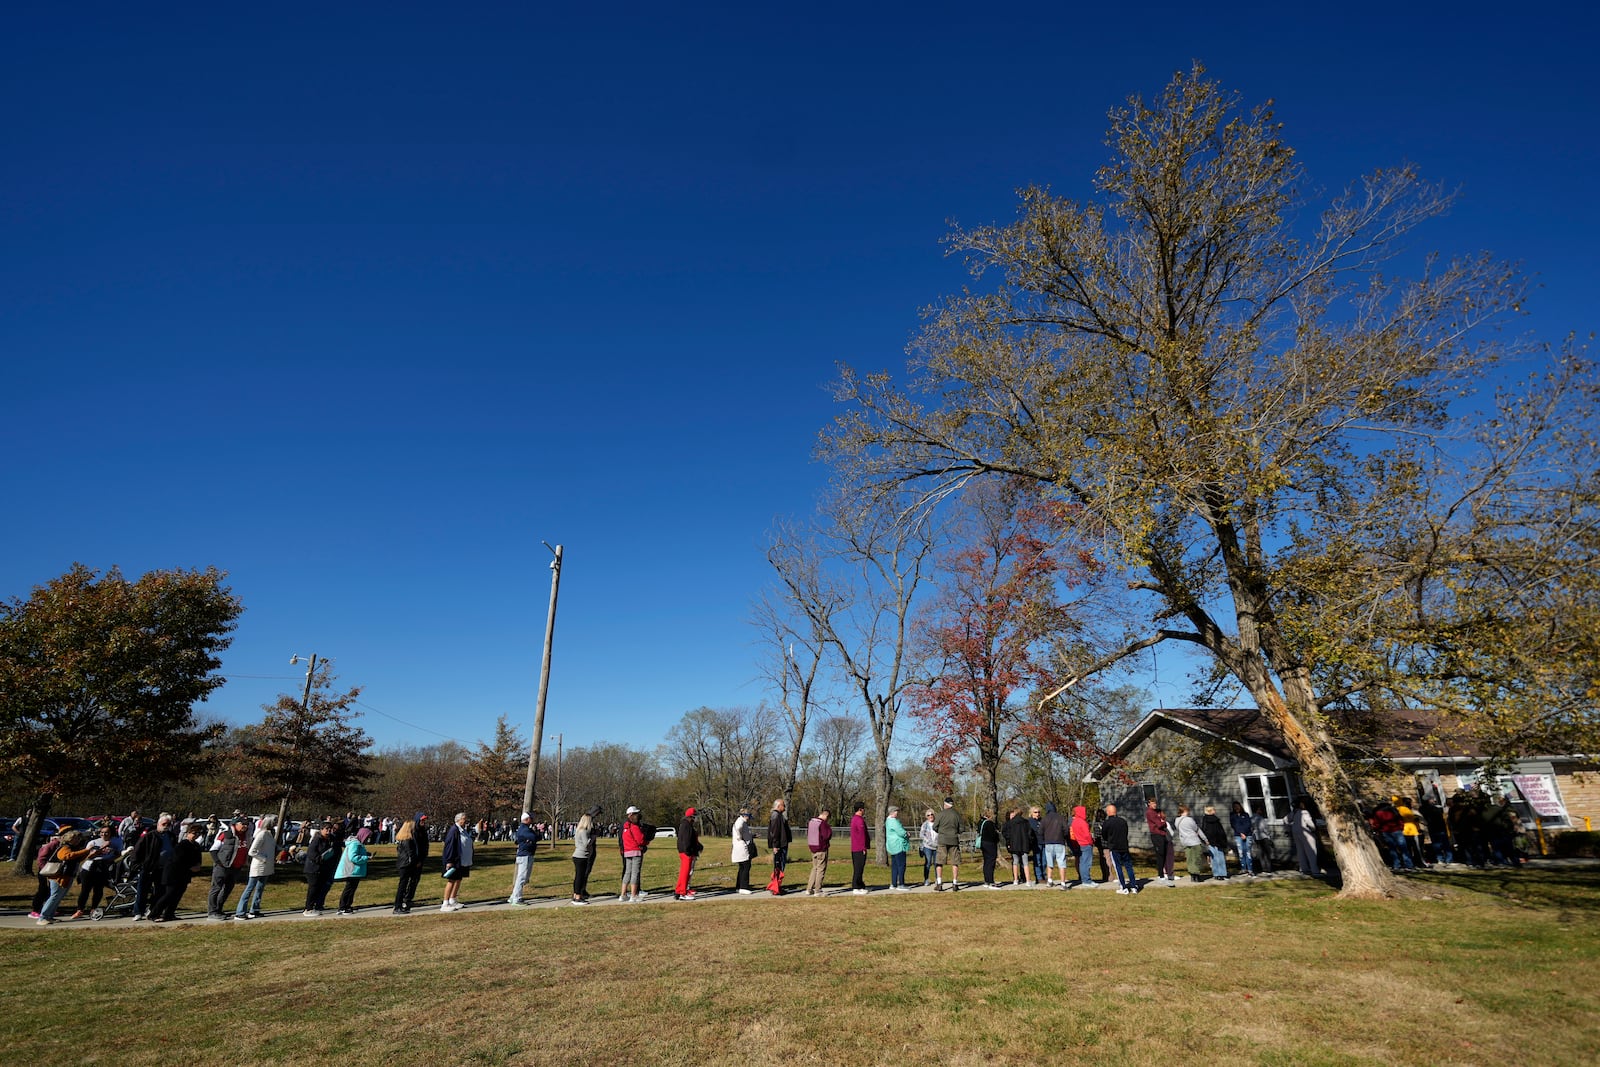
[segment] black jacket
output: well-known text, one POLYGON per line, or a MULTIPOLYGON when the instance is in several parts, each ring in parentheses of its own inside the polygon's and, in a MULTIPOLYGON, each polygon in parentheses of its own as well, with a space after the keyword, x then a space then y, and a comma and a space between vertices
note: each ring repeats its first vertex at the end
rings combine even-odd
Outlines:
POLYGON ((1202 815, 1199 825, 1202 835, 1212 846, 1225 850, 1229 847, 1229 841, 1228 834, 1219 817, 1213 813, 1202 815))
POLYGON ((312 839, 305 851, 303 867, 306 876, 318 876, 326 866, 331 868, 337 861, 341 848, 337 837, 331 836, 324 839, 319 832, 312 839))
POLYGON ((1013 854, 1022 855, 1029 855, 1035 850, 1034 834, 1030 821, 1026 816, 1019 814, 1006 823, 1003 831, 1008 851, 1013 854))
POLYGON ((702 848, 695 819, 686 816, 681 820, 677 830, 677 844, 679 853, 693 857, 700 855, 702 848))
POLYGON ((1104 848, 1114 851, 1127 851, 1129 847, 1129 827, 1127 821, 1119 815, 1105 817, 1101 827, 1101 836, 1104 848))
POLYGON ((771 814, 768 826, 768 847, 774 850, 787 848, 792 840, 792 832, 785 813, 775 810, 771 814))

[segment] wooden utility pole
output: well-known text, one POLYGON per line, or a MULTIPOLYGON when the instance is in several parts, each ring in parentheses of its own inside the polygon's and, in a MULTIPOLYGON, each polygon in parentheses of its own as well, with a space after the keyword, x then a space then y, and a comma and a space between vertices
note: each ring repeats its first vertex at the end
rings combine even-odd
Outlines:
POLYGON ((546 547, 552 551, 554 558, 550 565, 552 577, 546 628, 529 766, 526 779, 522 808, 523 815, 531 815, 533 810, 535 786, 539 765, 553 644, 553 637, 563 553, 563 546, 557 545, 552 548, 545 542, 546 547))

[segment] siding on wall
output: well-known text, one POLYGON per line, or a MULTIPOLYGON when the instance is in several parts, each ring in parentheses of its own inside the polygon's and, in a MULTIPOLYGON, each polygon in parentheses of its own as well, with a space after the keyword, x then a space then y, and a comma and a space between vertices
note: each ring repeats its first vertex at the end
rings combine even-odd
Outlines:
MULTIPOLYGON (((1144 784, 1154 785, 1170 824, 1175 823, 1177 804, 1188 804, 1197 821, 1207 805, 1214 806, 1226 827, 1233 801, 1245 801, 1239 780, 1242 775, 1286 774, 1293 793, 1298 785, 1293 772, 1275 768, 1232 745, 1199 739, 1170 729, 1158 728, 1128 754, 1126 765, 1106 777, 1100 784, 1102 803, 1114 803, 1131 824, 1130 842, 1140 847, 1150 848, 1150 837, 1144 818, 1144 784)), ((1291 842, 1286 829, 1280 824, 1274 826, 1275 850, 1280 862, 1291 842)))

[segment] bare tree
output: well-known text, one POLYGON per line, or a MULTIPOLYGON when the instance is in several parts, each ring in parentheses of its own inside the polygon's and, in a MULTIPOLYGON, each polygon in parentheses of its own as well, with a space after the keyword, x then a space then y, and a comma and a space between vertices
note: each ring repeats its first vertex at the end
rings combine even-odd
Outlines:
POLYGON ((822 701, 818 682, 824 665, 830 622, 846 603, 845 595, 823 575, 822 556, 815 539, 790 525, 782 525, 770 537, 767 557, 778 578, 778 587, 764 595, 755 608, 753 622, 761 629, 768 653, 764 658, 766 680, 776 693, 789 742, 786 767, 781 789, 785 801, 792 801, 810 716, 822 701))
POLYGON ((777 738, 776 716, 767 708, 702 709, 689 712, 668 733, 664 747, 665 761, 688 785, 697 815, 713 833, 727 832, 740 806, 754 803, 768 790, 776 776, 772 752, 777 738))

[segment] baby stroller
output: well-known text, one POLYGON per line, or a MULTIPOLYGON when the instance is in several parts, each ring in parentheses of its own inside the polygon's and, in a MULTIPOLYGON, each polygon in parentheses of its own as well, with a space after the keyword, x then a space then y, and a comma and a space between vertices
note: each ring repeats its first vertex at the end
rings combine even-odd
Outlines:
POLYGON ((107 918, 123 918, 132 916, 137 893, 137 872, 131 870, 128 864, 119 861, 114 867, 109 889, 109 896, 103 899, 101 906, 94 908, 90 913, 90 918, 95 921, 107 918))

